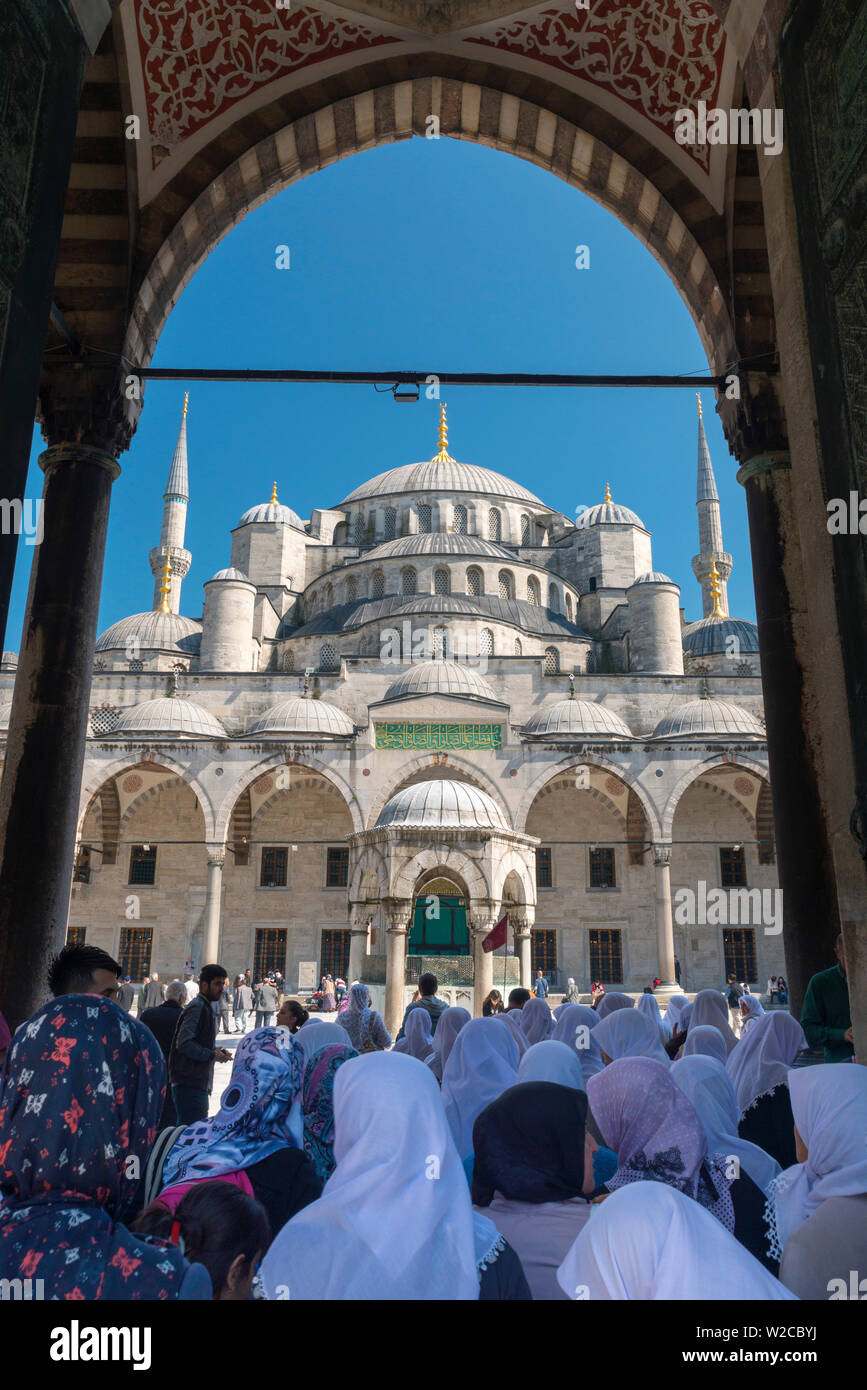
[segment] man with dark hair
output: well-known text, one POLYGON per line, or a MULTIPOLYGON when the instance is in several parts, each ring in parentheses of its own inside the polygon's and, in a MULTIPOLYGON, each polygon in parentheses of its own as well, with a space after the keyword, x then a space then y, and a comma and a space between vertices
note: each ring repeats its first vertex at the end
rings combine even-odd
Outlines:
POLYGON ((117 1001, 121 1007, 125 1012, 129 1013, 135 998, 135 991, 131 982, 131 978, 128 974, 124 976, 123 982, 120 986, 117 1001))
POLYGON ((68 943, 51 961, 46 980, 54 998, 69 994, 93 994, 117 1001, 119 991, 121 966, 103 950, 84 943, 68 943))
MULTIPOLYGON (((164 1003, 144 1011, 140 1016, 140 1021, 153 1033, 168 1064, 175 1031, 180 1020, 185 1001, 184 985, 179 981, 172 981, 166 987, 166 997, 164 1003)), ((168 1084, 160 1124, 160 1129, 177 1126, 178 1122, 173 1096, 173 1088, 168 1084)))
POLYGON ((530 991, 524 988, 518 987, 512 989, 509 994, 506 1012, 517 1011, 522 1010, 525 1004, 530 1000, 531 996, 530 991))
POLYGON ((814 975, 808 983, 800 1020, 809 1044, 812 1048, 823 1047, 825 1063, 848 1062, 854 1054, 854 1042, 843 939, 841 933, 837 938, 834 950, 837 961, 836 965, 814 975))
POLYGON ((199 994, 183 1010, 173 1038, 169 1059, 169 1073, 178 1124, 187 1125, 207 1119, 215 1061, 232 1061, 232 1053, 226 1049, 215 1047, 217 1022, 212 1006, 220 997, 228 976, 222 965, 211 964, 203 967, 199 977, 199 994))
POLYGON ((409 1014, 413 1009, 422 1008, 426 1009, 431 1018, 431 1032, 435 1033, 439 1017, 448 1007, 448 1003, 438 998, 436 993, 438 986, 437 977, 431 973, 424 973, 419 977, 418 988, 421 997, 407 1006, 401 1026, 395 1042, 400 1041, 404 1036, 405 1025, 409 1014))

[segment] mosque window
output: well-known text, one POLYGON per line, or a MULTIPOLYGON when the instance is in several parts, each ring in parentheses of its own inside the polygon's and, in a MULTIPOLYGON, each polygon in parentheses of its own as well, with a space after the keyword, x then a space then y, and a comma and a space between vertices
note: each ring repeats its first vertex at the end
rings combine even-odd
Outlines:
POLYGON ((590 929, 589 937, 590 979, 607 984, 621 983, 623 979, 622 948, 622 932, 617 929, 590 929))
POLYGON ((530 546, 530 517, 526 514, 522 514, 520 519, 521 539, 521 546, 530 546))
POLYGON ((467 508, 463 504, 459 504, 454 507, 454 531, 458 534, 464 535, 467 534, 467 508))
POLYGON ((438 595, 448 595, 450 592, 450 574, 448 568, 442 567, 436 569, 434 576, 434 592, 438 595))
POLYGON ((500 511, 496 508, 490 508, 488 515, 488 540, 496 542, 500 542, 502 538, 502 520, 500 511))
POLYGON ((446 654, 447 632, 445 627, 439 627, 434 629, 433 640, 433 656, 434 660, 446 660, 446 654))
POLYGON ((319 976, 329 973, 333 978, 349 979, 349 955, 350 933, 347 929, 322 929, 319 976))
POLYGON ((752 675, 754 669, 752 664, 747 661, 741 661, 735 664, 734 670, 736 674, 744 676, 752 675))
POLYGON ((522 643, 520 639, 516 638, 515 641, 514 646, 515 656, 521 656, 523 652, 522 643))
POLYGON ((287 886, 288 859, 288 849, 284 847, 265 846, 262 850, 260 873, 260 887, 271 888, 287 886))
POLYGON ((347 578, 346 585, 346 598, 347 602, 355 601, 357 594, 357 583, 356 576, 351 575, 347 578))
POLYGON ((385 579, 383 570, 375 570, 372 575, 371 580, 371 599, 383 599, 385 591, 385 579))
POLYGON ((481 630, 480 639, 480 655, 485 656, 493 656, 494 652, 494 640, 492 630, 486 628, 481 630))
POLYGON ((426 534, 430 534, 432 529, 431 505, 426 503, 419 503, 417 507, 418 529, 419 533, 426 534))
POLYGON ((286 649, 283 653, 281 663, 283 672, 291 672, 294 668, 294 655, 291 649, 286 649))
POLYGON ((572 599, 571 595, 567 593, 565 596, 565 612, 567 620, 570 622, 572 621, 572 599))
POLYGON ((530 576, 527 582, 527 601, 537 606, 541 606, 541 592, 539 580, 534 576, 530 576))
POLYGON ((548 607, 551 612, 559 614, 561 610, 560 599, 560 592, 558 586, 554 584, 549 585, 548 607))
POLYGON ((747 883, 744 847, 738 846, 733 847, 721 847, 719 851, 720 861, 720 882, 722 887, 744 887, 747 883))
POLYGON ((725 976, 733 974, 737 981, 753 984, 758 982, 758 970, 756 957, 755 934, 754 929, 729 929, 723 931, 724 961, 725 976))
POLYGON ((75 855, 73 882, 90 883, 92 866, 91 861, 92 849, 90 845, 81 845, 75 855))
POLYGON ((597 581, 596 577, 590 577, 588 582, 589 592, 595 592, 597 587, 597 581))
POLYGON ((268 973, 278 970, 285 973, 286 964, 287 928, 258 928, 255 933, 253 980, 262 980, 268 973))
POLYGON ((151 958, 153 939, 153 929, 148 927, 121 928, 120 945, 118 956, 122 975, 129 975, 133 981, 142 981, 151 971, 151 958))
POLYGON ((392 507, 385 508, 384 521, 384 538, 386 541, 395 539, 396 535, 397 516, 396 509, 392 507))
POLYGON ((415 569, 409 566, 402 569, 401 576, 401 584, 402 594, 406 596, 416 595, 417 589, 417 574, 415 569))
POLYGON ((360 512, 355 515, 354 524, 354 543, 359 546, 364 543, 365 535, 365 526, 363 514, 360 512))
POLYGON ((597 848, 590 850, 589 861, 589 887, 594 888, 608 889, 617 887, 616 880, 615 850, 611 848, 597 848))
POLYGON ((135 659, 128 662, 128 670, 132 673, 142 673, 144 669, 144 663, 139 659, 135 659))
POLYGON ((335 847, 329 846, 327 850, 326 881, 326 887, 346 887, 348 883, 348 875, 349 853, 348 847, 340 846, 335 847))
POLYGON ((67 927, 66 941, 65 944, 70 945, 81 945, 85 944, 86 938, 86 926, 76 925, 67 927))
POLYGON ((97 659, 94 663, 93 671, 101 672, 106 670, 106 662, 101 659, 97 659))
POLYGON ((555 647, 546 647, 545 652, 544 674, 557 674, 560 670, 560 658, 558 649, 555 647))
POLYGON ((339 670, 339 660, 337 652, 333 645, 326 643, 321 646, 319 657, 319 669, 324 672, 331 672, 339 670))
POLYGON ((552 865, 552 851, 550 846, 536 849, 536 888, 553 888, 552 865))
POLYGON ((466 582, 467 594, 472 597, 480 597, 483 593, 483 580, 482 571, 477 567, 474 566, 467 569, 466 582))
POLYGON ((541 969, 544 975, 550 977, 556 975, 557 969, 557 934, 555 929, 542 929, 534 928, 531 932, 531 974, 534 979, 536 971, 541 969))
POLYGON ((510 600, 514 599, 515 595, 515 584, 514 577, 511 572, 503 570, 499 572, 498 579, 499 597, 503 599, 510 600))
POLYGON ((91 728, 94 735, 105 734, 115 729, 119 719, 119 710, 107 704, 103 704, 91 714, 91 728))
POLYGON ((156 846, 143 844, 131 846, 128 883, 132 885, 153 885, 155 881, 155 875, 157 851, 156 846))

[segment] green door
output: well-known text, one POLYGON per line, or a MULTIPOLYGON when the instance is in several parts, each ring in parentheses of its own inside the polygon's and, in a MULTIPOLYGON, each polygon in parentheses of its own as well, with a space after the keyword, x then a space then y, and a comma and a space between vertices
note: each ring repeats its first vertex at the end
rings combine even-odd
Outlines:
POLYGON ((423 895, 416 903, 409 945, 408 954, 423 956, 446 956, 469 955, 469 948, 466 909, 460 898, 439 897, 437 903, 429 905, 423 895))

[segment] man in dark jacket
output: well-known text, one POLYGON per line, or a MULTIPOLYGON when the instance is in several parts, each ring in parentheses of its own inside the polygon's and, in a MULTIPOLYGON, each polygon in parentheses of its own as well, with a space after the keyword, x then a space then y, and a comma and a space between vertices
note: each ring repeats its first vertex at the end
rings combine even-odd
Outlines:
POLYGON ((278 997, 276 988, 270 980, 266 979, 259 985, 255 998, 256 1020, 256 1028, 273 1026, 275 1012, 278 1006, 278 997))
POLYGON ((144 983, 140 1005, 141 1012, 157 1007, 165 1001, 164 987, 159 982, 158 972, 154 972, 149 981, 144 983))
POLYGON ((129 1013, 135 998, 135 992, 129 975, 125 975, 123 982, 120 986, 118 993, 117 1001, 120 1006, 125 1012, 129 1013))
POLYGON ((438 980, 436 976, 431 973, 426 973, 419 976, 418 985, 421 998, 407 1006, 398 1036, 394 1041, 400 1041, 404 1036, 406 1021, 410 1012, 415 1009, 424 1008, 431 1016, 431 1033, 435 1033, 439 1017, 448 1007, 448 1003, 437 997, 438 980))
POLYGON ((814 1048, 823 1046, 825 1063, 848 1062, 854 1054, 853 1032, 842 933, 835 944, 836 965, 813 976, 807 987, 801 1015, 801 1023, 810 1046, 814 1048))
MULTIPOLYGON (((185 998, 184 985, 177 980, 167 984, 165 1003, 145 1011, 139 1019, 155 1036, 168 1066, 174 1034, 181 1016, 185 998)), ((168 1084, 160 1124, 161 1129, 177 1126, 178 1122, 171 1085, 168 1084)))
POLYGON ((203 967, 199 979, 200 993, 184 1009, 173 1038, 169 1059, 169 1078, 172 1088, 178 1123, 186 1125, 207 1119, 210 1092, 212 1088, 214 1061, 230 1061, 233 1054, 226 1049, 215 1047, 217 1020, 211 1005, 219 999, 228 976, 222 966, 211 964, 203 967))

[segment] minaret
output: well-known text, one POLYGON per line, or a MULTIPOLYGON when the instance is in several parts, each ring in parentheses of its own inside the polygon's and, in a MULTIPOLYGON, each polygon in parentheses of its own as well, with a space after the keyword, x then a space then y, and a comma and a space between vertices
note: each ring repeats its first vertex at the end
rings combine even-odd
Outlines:
POLYGON ((189 492, 186 425, 189 394, 185 394, 182 418, 165 492, 160 545, 150 551, 150 566, 155 579, 152 609, 179 613, 182 580, 190 568, 192 556, 184 547, 185 530, 189 492), (167 564, 170 564, 170 591, 167 595, 164 586, 164 576, 167 564), (168 602, 168 610, 162 605, 168 602))
POLYGON ((701 398, 698 394, 698 438, 697 501, 700 553, 693 558, 692 565, 695 576, 702 587, 703 603, 703 617, 728 615, 727 581, 733 566, 732 556, 723 550, 720 504, 703 423, 701 398))

